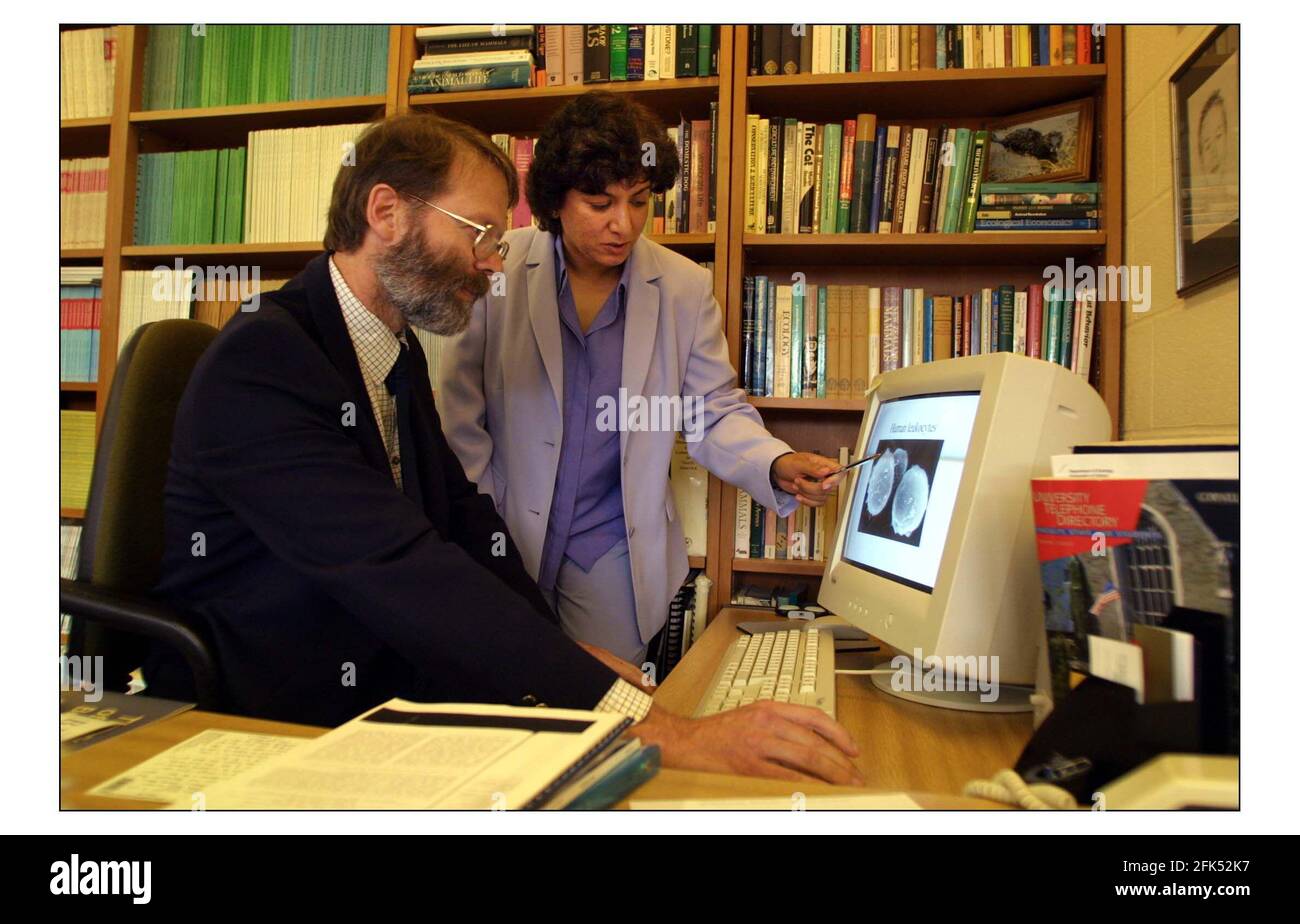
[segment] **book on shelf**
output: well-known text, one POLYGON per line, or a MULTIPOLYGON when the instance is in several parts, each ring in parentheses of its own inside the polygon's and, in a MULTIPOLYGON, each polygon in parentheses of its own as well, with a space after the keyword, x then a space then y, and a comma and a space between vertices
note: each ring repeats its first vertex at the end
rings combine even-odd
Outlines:
POLYGON ((820 509, 800 506, 787 517, 779 517, 775 511, 764 507, 744 490, 737 490, 733 529, 733 558, 744 559, 823 561, 833 542, 838 513, 838 491, 833 491, 820 509))
POLYGON ((138 245, 238 243, 242 241, 247 148, 224 149, 138 154, 135 202, 134 242, 138 245))
POLYGON ((244 207, 243 240, 250 243, 276 243, 318 241, 323 238, 334 179, 343 161, 353 150, 352 145, 367 125, 363 123, 254 131, 248 133, 245 203, 244 207))
POLYGON ((386 25, 254 25, 150 25, 144 55, 142 106, 145 110, 212 107, 378 95, 386 93, 390 28, 386 25))
POLYGON ((689 454, 688 446, 680 434, 675 442, 670 463, 670 487, 677 516, 682 525, 687 555, 703 556, 707 554, 708 534, 707 526, 708 512, 708 472, 689 454))
POLYGON ((409 75, 408 89, 411 94, 633 82, 715 75, 717 71, 717 28, 710 25, 564 24, 558 25, 477 25, 420 27, 415 33, 422 50, 409 75))
POLYGON ((96 416, 94 411, 60 410, 59 450, 60 454, 60 508, 84 509, 87 504, 95 451, 95 434, 96 416))
POLYGON ((843 399, 861 397, 878 374, 920 363, 1004 350, 1058 363, 1081 375, 1089 375, 1096 336, 1097 300, 1093 289, 1059 290, 1034 284, 1020 290, 1007 284, 966 292, 937 294, 918 287, 802 283, 803 296, 794 298, 794 287, 777 284, 764 275, 743 276, 741 388, 754 397, 843 399), (764 298, 775 291, 775 327, 765 323, 764 298), (801 357, 790 347, 802 329, 804 349, 801 357), (815 335, 806 329, 812 322, 815 335))
POLYGON ((120 302, 118 320, 118 354, 123 350, 138 327, 157 320, 190 318, 198 282, 194 268, 170 269, 159 267, 152 270, 131 270, 122 272, 120 280, 120 302))
POLYGON ((766 24, 752 26, 748 64, 750 76, 763 76, 989 68, 1031 67, 1105 63, 1105 31, 1086 24, 1045 26, 1020 24, 988 25, 924 24, 898 25, 816 25, 766 24))
POLYGON ((60 159, 60 248, 103 248, 107 224, 107 200, 109 161, 107 157, 60 159))
POLYGON ((61 267, 59 319, 60 329, 60 382, 97 382, 102 300, 102 266, 88 267, 61 267))
POLYGON ((1097 182, 1010 184, 983 182, 990 138, 989 130, 942 124, 932 129, 906 124, 882 124, 874 114, 864 113, 837 123, 806 123, 790 117, 769 117, 749 112, 746 117, 744 228, 747 233, 821 234, 854 233, 904 234, 991 231, 1093 230, 1099 227, 1097 182))
POLYGON ((116 32, 114 27, 64 30, 59 33, 60 47, 60 119, 106 118, 112 115, 116 61, 116 32))

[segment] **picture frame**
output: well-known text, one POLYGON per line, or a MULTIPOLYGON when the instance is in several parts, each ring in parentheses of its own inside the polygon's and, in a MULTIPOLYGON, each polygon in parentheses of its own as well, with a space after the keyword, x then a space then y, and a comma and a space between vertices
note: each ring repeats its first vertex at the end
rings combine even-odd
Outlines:
POLYGON ((1240 262, 1240 116, 1240 34, 1238 25, 1219 26, 1195 49, 1170 79, 1173 161, 1173 194, 1176 246, 1176 287, 1179 297, 1237 272, 1240 262))
POLYGON ((988 121, 985 126, 990 132, 984 178, 987 183, 1071 182, 1086 181, 1091 179, 1095 106, 1093 98, 1089 97, 988 121))

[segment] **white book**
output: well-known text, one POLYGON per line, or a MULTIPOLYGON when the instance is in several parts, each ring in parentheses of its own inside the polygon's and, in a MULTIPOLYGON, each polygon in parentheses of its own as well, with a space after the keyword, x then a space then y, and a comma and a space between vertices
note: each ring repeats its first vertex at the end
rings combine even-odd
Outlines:
POLYGON ((1088 479, 1182 479, 1239 480, 1239 449, 1236 443, 1210 440, 1193 442, 1156 440, 1077 446, 1074 453, 1053 455, 1051 461, 1052 477, 1088 479))
POLYGON ((881 288, 873 286, 868 289, 868 326, 867 330, 868 346, 868 375, 867 382, 868 388, 881 371, 881 337, 882 315, 881 288))
POLYGON ((502 49, 496 50, 447 54, 425 55, 415 61, 412 68, 417 71, 479 66, 495 64, 532 63, 532 52, 526 49, 502 49))
POLYGON ((560 25, 545 25, 544 34, 546 49, 546 77, 548 86, 562 86, 565 82, 565 63, 566 49, 564 39, 564 27, 560 25))
POLYGON ((737 489, 735 525, 734 530, 734 558, 750 558, 750 533, 752 509, 751 504, 751 496, 742 489, 737 489))
POLYGON ((687 552, 692 555, 705 555, 707 547, 707 512, 708 472, 690 456, 687 445, 679 435, 675 442, 670 463, 670 485, 679 521, 682 526, 687 552))
POLYGON ((1075 316, 1078 321, 1075 338, 1075 372, 1086 377, 1089 373, 1095 335, 1097 301, 1095 291, 1085 289, 1077 292, 1075 316))
POLYGON ((792 336, 792 285, 777 285, 774 318, 775 323, 774 354, 775 363, 773 385, 774 397, 787 398, 791 396, 790 388, 792 336))
POLYGON ((845 73, 847 69, 847 27, 843 25, 835 25, 830 27, 832 48, 831 53, 831 73, 845 73))
POLYGON ((652 81, 661 79, 660 58, 662 43, 661 27, 656 25, 645 25, 645 57, 644 80, 652 81))
POLYGON ((675 77, 676 39, 675 27, 671 25, 664 25, 659 27, 661 31, 660 49, 660 79, 671 79, 675 77))
POLYGON ((905 202, 902 229, 902 233, 917 233, 920 202, 923 181, 924 167, 928 142, 928 130, 924 128, 914 128, 912 132, 910 163, 908 167, 908 189, 905 202))
POLYGON ((780 234, 795 234, 798 229, 798 194, 800 159, 800 124, 792 120, 788 120, 783 123, 782 163, 782 196, 780 234))
POLYGON ((1016 353, 1027 356, 1027 314, 1028 292, 1016 292, 1014 298, 1014 335, 1013 348, 1016 353))
MULTIPOLYGON (((564 85, 582 84, 583 55, 585 46, 584 35, 584 29, 582 25, 563 25, 564 56, 564 85)), ((647 40, 652 30, 647 27, 647 40)), ((647 54, 647 68, 649 59, 647 54)))

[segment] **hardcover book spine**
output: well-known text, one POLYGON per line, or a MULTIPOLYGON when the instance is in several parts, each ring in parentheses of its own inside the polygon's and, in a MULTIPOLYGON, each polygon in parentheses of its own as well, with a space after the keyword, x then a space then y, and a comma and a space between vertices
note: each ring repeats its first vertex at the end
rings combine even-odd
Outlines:
POLYGON ((858 115, 853 146, 849 231, 855 233, 869 232, 868 224, 870 217, 872 172, 874 164, 876 129, 876 120, 873 114, 858 115))
POLYGON ((742 364, 743 376, 742 387, 747 394, 756 394, 754 387, 754 347, 755 327, 754 304, 754 281, 752 276, 745 276, 743 282, 742 346, 742 364))
POLYGON ((627 25, 627 81, 643 81, 645 77, 645 25, 627 25))
POLYGON ((627 26, 622 24, 611 24, 609 28, 609 45, 610 51, 609 78, 611 82, 618 81, 626 81, 627 77, 628 43, 627 26))
POLYGON ((1010 285, 1004 285, 999 288, 999 349, 1003 351, 1014 351, 1015 346, 1014 329, 1015 331, 1014 314, 1015 294, 1014 287, 1010 285))
POLYGON ((610 34, 608 25, 586 25, 585 44, 583 59, 583 84, 593 84, 610 82, 610 34))

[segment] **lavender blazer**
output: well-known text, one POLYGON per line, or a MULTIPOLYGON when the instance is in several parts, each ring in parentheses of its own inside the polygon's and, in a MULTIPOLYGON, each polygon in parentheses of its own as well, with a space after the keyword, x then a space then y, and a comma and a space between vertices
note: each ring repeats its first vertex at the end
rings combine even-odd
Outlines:
MULTIPOLYGON (((490 294, 476 303, 467 330, 443 345, 436 399, 446 438, 481 493, 492 495, 531 576, 537 576, 557 472, 562 433, 563 359, 555 275, 553 234, 528 227, 507 233, 510 249, 504 268, 504 294, 490 294)), ((792 496, 773 487, 768 477, 773 460, 791 448, 767 432, 757 412, 747 403, 730 360, 710 271, 643 236, 631 249, 621 385, 629 395, 649 399, 682 398, 689 455, 716 476, 749 492, 762 504, 786 516, 798 505, 792 496)), ((629 427, 621 431, 622 492, 639 629, 647 639, 666 621, 669 602, 689 570, 685 542, 669 485, 669 465, 677 432, 629 427)))

